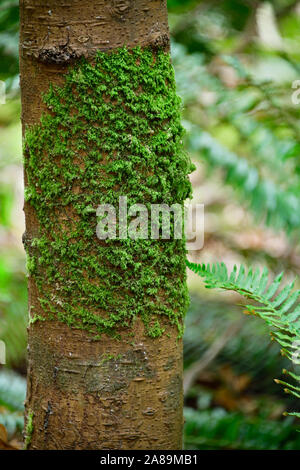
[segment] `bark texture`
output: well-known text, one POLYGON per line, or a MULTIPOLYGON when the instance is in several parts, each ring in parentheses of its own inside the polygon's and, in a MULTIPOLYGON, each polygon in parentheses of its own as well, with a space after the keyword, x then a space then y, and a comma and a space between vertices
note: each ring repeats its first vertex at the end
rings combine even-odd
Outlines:
POLYGON ((155 449, 180 449, 182 430, 182 381, 181 377, 182 359, 181 342, 177 343, 173 335, 168 339, 162 337, 154 340, 145 337, 143 325, 136 325, 133 346, 104 337, 101 341, 94 342, 81 331, 71 330, 68 326, 53 322, 49 324, 37 324, 30 329, 29 342, 30 346, 29 357, 27 408, 27 413, 33 413, 33 431, 28 449, 155 449), (112 354, 118 359, 108 359, 112 354))
MULTIPOLYGON (((28 354, 28 387, 26 405, 27 427, 26 448, 33 449, 180 449, 182 444, 182 406, 183 402, 182 383, 182 342, 178 337, 178 328, 170 322, 163 321, 164 335, 154 338, 146 334, 144 325, 140 318, 135 320, 129 342, 127 328, 123 326, 118 331, 120 338, 115 340, 104 333, 97 341, 85 330, 72 328, 54 317, 48 320, 35 277, 31 275, 29 279, 29 311, 34 313, 35 321, 29 325, 28 354)), ((98 50, 108 53, 125 45, 129 49, 139 46, 152 48, 154 52, 159 48, 168 49, 169 39, 166 4, 166 0, 104 1, 51 0, 45 1, 21 0, 21 29, 20 50, 23 129, 39 123, 42 115, 48 109, 41 96, 49 90, 49 85, 63 85, 68 69, 83 57, 92 63, 98 50)), ((30 254, 32 240, 39 237, 41 229, 37 212, 31 204, 25 202, 26 230, 24 237, 25 246, 30 254)), ((57 227, 64 227, 65 221, 64 215, 57 213, 57 227)), ((24 185, 28 185, 26 171, 24 185)), ((162 299, 158 297, 156 301, 158 306, 162 299)), ((29 158, 25 149, 25 160, 29 158)), ((179 282, 186 283, 184 277, 179 282)))

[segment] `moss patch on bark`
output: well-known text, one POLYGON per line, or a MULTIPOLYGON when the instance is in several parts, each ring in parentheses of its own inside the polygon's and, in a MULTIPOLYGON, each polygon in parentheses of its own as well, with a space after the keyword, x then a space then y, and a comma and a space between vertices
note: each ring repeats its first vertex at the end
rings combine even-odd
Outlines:
POLYGON ((27 422, 25 430, 25 436, 24 449, 27 450, 31 442, 32 435, 34 430, 33 421, 34 414, 30 409, 27 415, 27 422))
MULTIPOLYGON (((132 328, 137 317, 143 320, 148 335, 155 338, 162 335, 168 322, 177 326, 180 336, 188 301, 185 268, 185 239, 156 240, 148 239, 115 239, 99 240, 96 235, 97 220, 96 211, 99 204, 111 204, 118 208, 119 196, 127 196, 128 205, 143 204, 150 208, 151 204, 180 204, 192 194, 188 176, 192 169, 191 162, 183 150, 180 100, 177 96, 174 74, 169 55, 164 52, 137 48, 130 50, 123 48, 110 54, 99 52, 92 63, 82 60, 68 71, 63 87, 52 87, 44 98, 48 110, 37 125, 26 128, 24 148, 27 183, 25 194, 27 203, 32 206, 39 224, 39 236, 27 241, 28 269, 39 290, 41 309, 46 319, 57 319, 72 327, 86 330, 94 334, 96 340, 102 333, 117 336, 121 328, 132 328)), ((31 312, 32 318, 39 318, 40 312, 31 312)))

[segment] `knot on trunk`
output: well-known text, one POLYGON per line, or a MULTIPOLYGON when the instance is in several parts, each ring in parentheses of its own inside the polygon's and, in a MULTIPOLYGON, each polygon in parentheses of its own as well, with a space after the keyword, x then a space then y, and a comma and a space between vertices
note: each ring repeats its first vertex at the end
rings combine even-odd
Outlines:
POLYGON ((132 4, 131 0, 121 1, 123 0, 112 0, 111 5, 110 4, 109 9, 111 16, 116 18, 121 21, 125 21, 125 17, 123 16, 129 11, 132 5, 132 4))
POLYGON ((68 65, 80 57, 78 56, 80 55, 66 45, 60 45, 58 46, 54 46, 50 48, 45 48, 40 50, 37 55, 37 60, 45 64, 68 65))

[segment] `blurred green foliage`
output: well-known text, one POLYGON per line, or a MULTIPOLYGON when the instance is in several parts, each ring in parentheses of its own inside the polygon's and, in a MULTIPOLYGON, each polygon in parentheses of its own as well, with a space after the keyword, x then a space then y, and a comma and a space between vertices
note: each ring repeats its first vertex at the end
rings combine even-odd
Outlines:
MULTIPOLYGON (((229 260, 231 265, 235 262, 261 266, 265 263, 276 275, 283 267, 290 276, 299 272, 298 254, 299 250, 300 202, 299 158, 300 152, 299 126, 300 118, 299 105, 292 101, 293 83, 299 76, 299 7, 297 2, 212 1, 192 3, 189 9, 179 11, 179 6, 170 1, 170 19, 173 42, 173 58, 179 92, 183 99, 184 123, 187 130, 186 145, 190 154, 201 163, 202 179, 195 177, 195 195, 197 202, 205 202, 207 223, 205 248, 200 253, 191 253, 191 258, 197 262, 229 260), (278 239, 278 251, 269 250, 268 243, 258 239, 271 230, 278 239), (242 207, 243 223, 234 223, 228 215, 224 226, 224 213, 238 207, 242 207), (218 195, 206 195, 211 192, 223 182, 225 190, 218 195), (220 253, 218 258, 216 246, 220 253)), ((226 345, 208 366, 209 370, 217 370, 219 361, 233 370, 230 384, 212 383, 203 387, 206 370, 199 372, 196 383, 187 394, 186 429, 186 445, 201 448, 244 448, 268 449, 300 448, 294 420, 282 421, 281 411, 274 412, 261 397, 264 392, 269 394, 267 402, 280 410, 282 402, 286 401, 289 410, 300 409, 296 399, 284 400, 271 378, 281 373, 276 348, 268 346, 268 328, 263 325, 265 340, 260 336, 261 328, 249 320, 235 336, 228 340, 226 345), (235 375, 241 376, 247 372, 249 376, 249 384, 241 394, 230 391, 235 375), (243 338, 243 330, 251 339, 249 352, 244 344, 233 356, 228 352, 237 338, 243 338), (199 404, 204 391, 213 398, 202 408, 199 404), (242 406, 243 400, 252 402, 252 412, 242 406), (198 399, 190 397, 193 392, 198 399), (274 423, 280 419, 280 425, 274 423)), ((185 359, 188 363, 187 371, 192 370, 211 347, 200 332, 209 330, 202 323, 189 329, 189 311, 185 341, 185 359), (197 338, 191 345, 191 334, 197 338), (189 347, 194 352, 189 359, 189 347)), ((236 312, 230 303, 221 313, 223 323, 213 341, 216 345, 226 325, 226 309, 236 312)), ((202 315, 202 322, 209 317, 215 328, 217 322, 208 304, 197 313, 202 315)), ((206 296, 196 283, 191 289, 201 291, 201 303, 206 296)))
POLYGON ((25 355, 27 338, 26 337, 26 327, 27 321, 26 314, 27 290, 24 273, 23 259, 17 260, 21 266, 16 266, 16 261, 11 258, 2 256, 0 260, 0 338, 4 340, 6 344, 6 358, 7 364, 22 367, 25 365, 25 355))
MULTIPOLYGON (((191 254, 194 262, 224 261, 228 263, 266 265, 275 275, 284 268, 289 278, 300 272, 299 228, 300 224, 300 105, 292 103, 293 81, 300 78, 300 11, 298 1, 276 0, 268 3, 252 0, 199 1, 193 0, 168 0, 173 56, 179 94, 182 98, 184 123, 187 130, 186 147, 199 169, 192 175, 195 202, 205 203, 206 217, 205 248, 191 254)), ((236 297, 223 297, 205 292, 200 282, 191 277, 189 281, 192 298, 185 336, 185 374, 216 348, 225 331, 237 328, 203 370, 199 371, 186 394, 185 425, 186 449, 300 449, 296 422, 292 417, 282 418, 284 409, 294 410, 299 405, 293 397, 285 396, 273 380, 286 365, 286 359, 278 356, 278 346, 269 342, 269 329, 255 318, 241 318, 235 305, 236 297)), ((7 344, 7 365, 3 369, 13 368, 24 375, 26 333, 26 299, 25 260, 20 241, 23 229, 20 194, 22 193, 20 111, 18 84, 18 2, 2 0, 0 4, 0 80, 5 80, 8 93, 6 105, 0 106, 0 336, 7 344)), ((25 391, 25 380, 19 376, 19 385, 1 371, 0 376, 0 422, 6 425, 11 437, 22 425, 22 403, 25 391)))
POLYGON ((18 2, 9 0, 2 0, 0 3, 0 80, 5 80, 9 91, 12 88, 16 89, 18 85, 18 72, 19 68, 18 63, 18 49, 19 27, 19 7, 18 2))
POLYGON ((287 419, 279 425, 276 421, 268 420, 264 417, 247 418, 241 413, 231 412, 227 412, 222 408, 217 408, 200 411, 196 411, 191 408, 185 408, 185 415, 186 422, 185 431, 185 449, 214 450, 222 449, 245 450, 298 450, 300 446, 300 437, 293 425, 291 419, 287 419))
POLYGON ((0 423, 4 425, 7 431, 9 439, 13 438, 16 434, 21 432, 24 426, 24 419, 23 415, 24 411, 24 403, 26 391, 26 380, 22 377, 11 371, 2 371, 0 374, 0 423))

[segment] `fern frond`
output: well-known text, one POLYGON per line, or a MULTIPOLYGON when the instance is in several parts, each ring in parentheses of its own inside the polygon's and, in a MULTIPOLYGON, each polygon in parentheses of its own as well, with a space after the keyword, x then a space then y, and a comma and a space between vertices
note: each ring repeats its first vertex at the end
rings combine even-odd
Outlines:
MULTIPOLYGON (((272 339, 278 342, 282 349, 282 354, 288 357, 292 362, 299 363, 300 353, 300 306, 297 302, 300 295, 300 290, 293 291, 294 286, 294 282, 287 284, 285 287, 281 288, 283 273, 279 274, 267 288, 269 276, 268 271, 265 267, 261 272, 258 268, 254 271, 250 268, 247 273, 244 266, 242 264, 239 271, 235 265, 232 272, 228 273, 225 263, 203 264, 197 264, 187 261, 187 266, 195 273, 202 277, 207 288, 217 288, 236 292, 248 299, 252 300, 254 304, 242 306, 246 311, 259 317, 275 330, 272 333, 272 339)), ((291 377, 298 385, 293 385, 281 380, 276 380, 276 382, 284 386, 285 392, 300 398, 300 377, 292 372, 285 370, 283 372, 291 377)), ((287 413, 289 414, 300 417, 300 413, 287 413)))
POLYGON ((289 233, 292 231, 300 228, 300 210, 299 195, 292 190, 283 189, 282 187, 269 179, 262 178, 257 168, 249 163, 248 160, 227 149, 216 140, 207 132, 203 131, 197 126, 190 130, 188 138, 188 144, 191 151, 198 152, 203 156, 210 167, 221 167, 224 171, 225 182, 235 188, 242 199, 247 201, 251 210, 268 224, 279 229, 284 229, 289 233))

